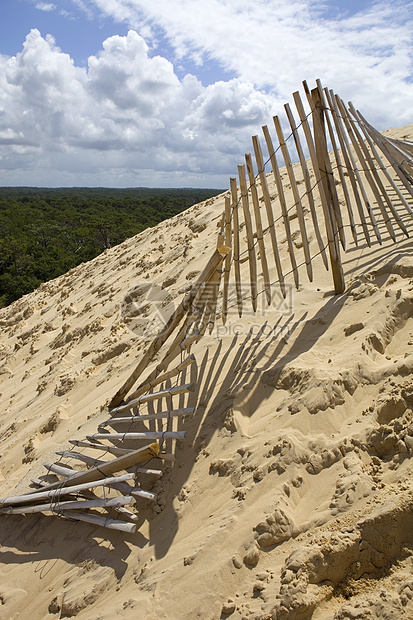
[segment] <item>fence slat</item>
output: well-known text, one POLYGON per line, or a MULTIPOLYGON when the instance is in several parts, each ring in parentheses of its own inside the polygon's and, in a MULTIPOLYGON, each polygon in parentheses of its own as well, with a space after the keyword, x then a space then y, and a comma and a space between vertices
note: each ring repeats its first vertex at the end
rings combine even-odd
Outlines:
POLYGON ((381 198, 378 202, 383 218, 390 235, 394 241, 396 240, 394 230, 390 218, 382 199, 384 199, 390 212, 397 221, 397 213, 394 206, 378 173, 373 158, 368 149, 363 138, 363 130, 360 124, 360 129, 356 116, 351 117, 349 112, 347 109, 347 116, 360 146, 363 152, 365 160, 372 174, 372 181, 376 188, 377 195, 381 198))
POLYGON ((303 81, 303 85, 312 114, 314 129, 316 152, 317 156, 322 164, 320 171, 322 174, 321 179, 328 205, 333 227, 335 235, 337 229, 342 247, 345 251, 346 243, 345 236, 340 206, 336 189, 333 172, 327 146, 327 142, 325 128, 325 119, 322 87, 317 87, 310 92, 306 81, 303 81))
MULTIPOLYGON (((232 262, 232 256, 229 252, 225 259, 224 264, 223 294, 222 307, 222 319, 224 326, 226 322, 228 313, 228 301, 229 281, 232 262)), ((232 247, 231 210, 231 200, 229 195, 225 195, 225 246, 232 247)))
POLYGON ((210 334, 212 332, 216 317, 216 312, 222 272, 217 270, 209 282, 208 291, 208 295, 205 299, 203 315, 199 319, 196 325, 196 329, 198 329, 201 338, 208 328, 210 334))
POLYGON ((77 473, 77 471, 71 468, 67 467, 54 463, 50 463, 46 462, 47 463, 43 463, 43 465, 47 470, 50 473, 54 473, 61 476, 67 477, 77 473))
POLYGON ((373 193, 384 221, 387 229, 394 242, 395 240, 395 233, 383 203, 382 198, 375 181, 370 171, 372 166, 374 167, 374 163, 369 161, 366 157, 366 154, 363 150, 363 141, 360 136, 361 143, 359 142, 357 133, 357 127, 352 121, 345 106, 343 101, 337 96, 336 96, 342 116, 355 151, 366 179, 373 193))
MULTIPOLYGON (((382 240, 372 208, 364 187, 359 170, 350 150, 349 149, 350 158, 352 159, 353 169, 358 182, 365 206, 376 237, 379 243, 382 244, 382 240)), ((356 152, 359 150, 353 133, 345 114, 345 110, 341 109, 341 103, 337 95, 334 96, 338 111, 345 126, 352 145, 356 152)), ((363 164, 359 161, 363 169, 363 164)))
POLYGON ((413 182, 413 159, 411 154, 409 150, 403 148, 395 141, 391 139, 386 138, 387 143, 389 148, 401 166, 405 171, 406 177, 407 175, 412 184, 413 182))
POLYGON ((131 504, 135 499, 131 496, 124 496, 122 497, 102 499, 99 498, 91 500, 58 501, 50 503, 31 506, 17 507, 8 507, 0 509, 0 512, 7 514, 26 514, 42 512, 47 512, 60 513, 61 511, 72 510, 80 510, 94 508, 101 508, 110 509, 110 508, 123 506, 131 504))
POLYGON ((345 162, 346 170, 349 176, 353 193, 356 203, 357 209, 365 240, 369 247, 371 247, 371 242, 363 207, 359 192, 358 190, 357 179, 354 171, 356 166, 351 150, 343 123, 335 101, 333 91, 326 90, 325 92, 329 105, 335 126, 341 149, 342 154, 345 162))
POLYGON ((170 395, 171 396, 177 395, 194 391, 194 384, 184 384, 184 385, 168 388, 154 393, 142 395, 135 399, 131 400, 124 404, 112 409, 111 412, 113 414, 132 409, 132 408, 145 403, 164 398, 170 395))
MULTIPOLYGON (((298 290, 299 286, 299 277, 291 231, 284 191, 275 152, 270 133, 267 126, 262 127, 272 167, 273 173, 277 188, 278 196, 280 203, 283 222, 288 246, 290 262, 292 268, 295 285, 298 290)), ((273 249, 276 262, 282 275, 281 261, 276 238, 275 245, 273 240, 273 249)), ((279 276, 280 284, 284 298, 286 294, 285 290, 284 276, 279 276)), ((272 223, 270 226, 270 231, 276 227, 271 212, 272 223)), ((260 152, 260 160, 259 164, 256 152, 257 163, 260 170, 260 164, 262 161, 262 156, 260 152)), ((257 139, 257 146, 259 144, 257 139)))
MULTIPOLYGON (((88 456, 84 454, 71 451, 57 451, 56 454, 61 457, 74 459, 83 462, 88 465, 95 466, 99 466, 108 462, 104 460, 88 456)), ((76 473, 78 472, 73 472, 76 473)))
POLYGON ((290 182, 294 198, 301 236, 302 243, 303 247, 307 273, 309 280, 312 281, 313 277, 310 251, 302 205, 290 156, 280 121, 278 116, 274 116, 273 119, 279 142, 290 182))
POLYGON ((218 270, 215 270, 199 289, 196 295, 185 319, 174 339, 170 345, 163 358, 161 363, 157 365, 150 377, 155 376, 166 369, 171 361, 181 352, 187 349, 187 346, 183 344, 191 336, 191 332, 195 333, 197 329, 196 326, 204 313, 205 305, 209 296, 211 284, 218 270))
MULTIPOLYGON (((398 197, 409 212, 413 213, 402 193, 390 175, 381 157, 376 148, 375 144, 371 138, 362 121, 359 114, 355 109, 352 103, 350 101, 351 110, 353 114, 358 121, 360 127, 373 155, 377 162, 381 171, 389 184, 398 197)), ((391 210, 399 226, 407 237, 409 236, 406 227, 405 227, 395 206, 391 203, 391 210)))
POLYGON ((106 452, 119 456, 130 453, 134 450, 131 449, 121 448, 113 446, 107 446, 98 442, 91 442, 80 440, 69 439, 69 443, 77 447, 83 447, 93 449, 98 449, 99 451, 106 452))
POLYGON ((147 431, 143 432, 137 433, 132 432, 120 433, 96 433, 89 436, 92 440, 96 439, 100 440, 105 439, 111 440, 116 439, 126 440, 131 439, 137 440, 136 439, 144 440, 153 439, 165 439, 169 438, 174 439, 183 439, 186 435, 186 431, 147 431))
POLYGON ((332 123, 332 112, 328 104, 326 96, 327 90, 322 88, 321 83, 319 86, 319 90, 325 110, 325 118, 327 123, 330 139, 332 145, 338 171, 346 205, 349 219, 350 227, 353 239, 356 246, 358 245, 357 236, 357 230, 354 218, 353 210, 345 176, 341 159, 341 156, 337 144, 332 123))
POLYGON ((240 238, 239 234, 240 230, 238 206, 238 195, 236 177, 230 177, 231 202, 233 221, 233 231, 234 239, 233 250, 236 291, 237 303, 239 317, 241 318, 243 306, 241 282, 240 263, 240 238))
POLYGON ((258 194, 253 167, 251 155, 248 152, 245 156, 251 194, 253 205, 256 226, 257 234, 257 238, 260 256, 261 265, 264 283, 264 289, 268 305, 271 303, 271 287, 264 238, 259 202, 258 194))
POLYGON ((70 511, 70 514, 66 516, 72 520, 83 521, 109 529, 116 530, 128 533, 135 533, 137 528, 137 524, 131 523, 127 523, 119 520, 115 520, 108 517, 95 515, 74 511, 70 511))
POLYGON ((115 477, 104 477, 99 480, 89 481, 82 483, 69 485, 74 480, 79 481, 80 477, 72 477, 49 486, 40 488, 23 495, 14 497, 9 497, 0 499, 0 507, 36 502, 41 499, 47 499, 69 494, 95 487, 108 485, 113 482, 119 482, 134 478, 134 474, 125 474, 115 477))
POLYGON ((194 355, 190 355, 184 360, 174 368, 167 372, 161 375, 156 376, 151 379, 151 375, 128 397, 127 401, 133 400, 141 396, 158 385, 178 375, 186 368, 196 362, 194 355))
POLYGON ((220 224, 220 228, 217 239, 217 246, 216 244, 217 249, 222 246, 225 245, 225 235, 224 231, 225 223, 225 213, 223 213, 221 217, 220 224))
POLYGON ((315 173, 323 210, 327 236, 329 253, 334 285, 336 293, 343 292, 344 288, 344 282, 338 244, 336 239, 331 217, 329 204, 325 193, 312 134, 309 125, 300 96, 297 90, 293 95, 294 100, 304 132, 312 161, 313 169, 315 173))
POLYGON ((386 139, 392 144, 393 144, 398 147, 408 156, 413 160, 413 142, 405 139, 401 140, 394 138, 387 137, 386 139))
MULTIPOLYGON (((372 140, 375 142, 391 165, 408 192, 413 196, 413 187, 407 178, 398 162, 394 157, 388 146, 388 142, 382 134, 373 128, 366 120, 360 112, 357 112, 362 120, 364 125, 372 140)), ((407 203, 407 209, 410 215, 413 215, 413 211, 407 203)))
POLYGON ((251 296, 252 306, 255 313, 257 306, 257 270, 254 237, 248 198, 248 190, 246 181, 245 166, 245 165, 238 165, 238 172, 240 183, 241 200, 243 209, 244 219, 246 230, 249 264, 251 296))
POLYGON ((179 355, 189 351, 192 345, 199 340, 200 336, 199 332, 195 330, 195 332, 180 342, 173 350, 169 350, 166 356, 162 360, 158 366, 161 370, 165 370, 174 359, 179 355))
POLYGON ((107 420, 99 424, 99 428, 103 428, 107 426, 112 426, 125 423, 126 424, 142 423, 143 421, 162 419, 171 417, 182 416, 188 416, 193 415, 195 411, 195 407, 187 408, 182 408, 174 410, 169 410, 161 412, 151 414, 137 415, 131 415, 127 417, 114 417, 107 420))
POLYGON ((306 189, 306 193, 312 218, 313 226, 321 256, 326 269, 328 269, 328 263, 324 243, 320 231, 315 206, 312 186, 309 172, 306 160, 303 151, 300 138, 293 114, 288 103, 283 106, 284 107, 289 121, 302 170, 306 189))
MULTIPOLYGON (((142 462, 148 461, 159 456, 159 446, 156 442, 149 446, 145 446, 140 449, 134 450, 111 461, 99 467, 94 467, 84 472, 78 472, 65 480, 48 485, 45 489, 51 491, 57 489, 61 490, 63 486, 64 488, 85 483, 92 483, 92 486, 97 486, 102 483, 102 479, 122 470, 125 470, 142 462)), ((33 490, 28 495, 36 495, 39 491, 33 490)), ((119 481, 122 476, 118 477, 119 481)))

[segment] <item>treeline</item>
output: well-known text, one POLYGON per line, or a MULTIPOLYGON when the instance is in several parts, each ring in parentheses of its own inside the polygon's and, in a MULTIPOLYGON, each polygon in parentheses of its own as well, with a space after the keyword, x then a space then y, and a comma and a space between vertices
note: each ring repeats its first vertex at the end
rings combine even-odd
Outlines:
POLYGON ((203 189, 160 189, 138 188, 130 189, 74 188, 51 189, 47 188, 11 188, 0 188, 0 307, 7 305, 38 287, 42 283, 58 276, 81 263, 92 259, 106 249, 114 246, 139 232, 181 212, 193 205, 219 194, 223 190, 203 189))

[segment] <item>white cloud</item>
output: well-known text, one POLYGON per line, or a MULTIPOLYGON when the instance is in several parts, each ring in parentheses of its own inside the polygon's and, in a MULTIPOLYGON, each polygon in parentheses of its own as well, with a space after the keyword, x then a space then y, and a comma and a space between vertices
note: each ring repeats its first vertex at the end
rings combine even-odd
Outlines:
POLYGON ((392 2, 372 0, 367 8, 351 16, 329 17, 329 1, 299 0, 257 0, 253 3, 242 0, 168 0, 92 0, 100 10, 116 19, 128 22, 138 29, 144 26, 157 33, 160 27, 175 50, 177 57, 191 57, 199 62, 199 58, 212 58, 230 73, 284 99, 299 88, 303 78, 311 81, 318 78, 342 94, 344 98, 353 98, 366 113, 382 123, 399 124, 410 122, 413 116, 412 55, 412 42, 413 12, 410 0, 401 0, 392 2))
POLYGON ((37 2, 35 6, 36 9, 43 11, 48 12, 52 11, 56 9, 56 5, 54 3, 38 2, 37 2))
POLYGON ((42 178, 36 184, 50 184, 50 176, 53 170, 57 178, 53 185, 62 184, 69 174, 73 179, 71 184, 83 184, 100 175, 103 180, 94 184, 122 184, 122 179, 128 179, 128 185, 140 185, 152 169, 151 184, 165 183, 165 173, 169 179, 165 184, 225 186, 252 133, 271 116, 276 100, 237 78, 204 87, 195 76, 187 75, 181 80, 176 76, 172 63, 160 56, 150 57, 146 43, 134 30, 126 36, 113 36, 106 40, 100 53, 89 58, 87 69, 76 67, 70 57, 59 49, 50 35, 43 39, 38 30, 32 30, 26 39, 21 53, 12 58, 0 57, 0 152, 3 174, 0 170, 0 182, 8 184, 12 181, 11 170, 24 171, 26 183, 37 174, 42 178))
POLYGON ((405 0, 394 3, 372 2, 369 8, 352 16, 332 20, 324 10, 329 1, 315 3, 308 0, 257 0, 253 4, 242 0, 120 0, 72 0, 79 7, 89 11, 93 3, 104 13, 132 25, 127 36, 114 36, 104 41, 102 50, 89 58, 87 68, 77 67, 69 56, 60 50, 51 36, 42 37, 36 29, 27 36, 22 52, 11 58, 0 56, 0 183, 63 185, 197 185, 226 187, 246 151, 252 150, 250 136, 259 132, 262 124, 268 123, 306 78, 312 85, 316 77, 347 99, 351 99, 372 123, 381 128, 406 124, 413 121, 413 93, 411 43, 412 19, 410 3, 405 0), (175 51, 177 62, 217 63, 234 77, 205 86, 194 75, 178 76, 171 61, 154 53, 157 44, 162 43, 162 31, 175 51))

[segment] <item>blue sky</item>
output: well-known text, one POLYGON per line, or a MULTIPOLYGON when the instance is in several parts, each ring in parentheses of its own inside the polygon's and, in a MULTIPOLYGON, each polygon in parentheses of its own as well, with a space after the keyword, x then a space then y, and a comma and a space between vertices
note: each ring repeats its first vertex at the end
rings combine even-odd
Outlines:
POLYGON ((279 112, 305 78, 310 84, 318 77, 346 100, 350 99, 378 129, 413 123, 412 49, 413 6, 410 0, 381 1, 291 0, 137 0, 0 0, 0 185, 73 186, 182 186, 227 187, 228 180, 251 147, 251 138, 279 112))
POLYGON ((29 0, 2 0, 0 6, 0 53, 12 56, 21 51, 24 40, 31 29, 36 28, 40 31, 42 35, 51 34, 55 37, 57 45, 65 52, 70 54, 76 64, 86 66, 88 57, 98 51, 106 38, 115 34, 127 35, 128 25, 117 23, 109 16, 99 15, 98 13, 93 17, 80 9, 71 0, 51 2, 33 2, 29 0))

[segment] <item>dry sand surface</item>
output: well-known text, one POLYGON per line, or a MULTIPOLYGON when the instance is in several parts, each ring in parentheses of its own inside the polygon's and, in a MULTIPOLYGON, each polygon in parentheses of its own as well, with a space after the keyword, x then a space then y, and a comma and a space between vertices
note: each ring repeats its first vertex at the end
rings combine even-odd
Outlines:
MULTIPOLYGON (((413 242, 397 232, 397 243, 349 245, 343 260, 347 288, 344 295, 333 295, 331 277, 316 258, 312 285, 302 271, 300 287, 280 302, 254 313, 247 305, 240 320, 230 296, 231 310, 225 330, 220 323, 191 350, 197 358, 196 390, 188 399, 198 405, 194 417, 177 423, 188 435, 176 448, 176 462, 163 462, 164 475, 147 483, 158 495, 157 503, 137 503, 140 525, 136 534, 126 534, 45 514, 0 515, 0 618, 37 620, 76 616, 83 620, 143 619, 147 620, 240 619, 413 619, 413 510, 411 457, 413 453, 413 242)), ((108 417, 107 404, 130 374, 155 332, 205 265, 214 247, 224 199, 221 195, 132 238, 0 311, 0 497, 19 494, 30 489, 30 479, 45 475, 43 463, 56 461, 55 451, 69 449, 68 439, 84 438, 108 417)), ((413 127, 387 131, 387 135, 413 138, 413 127)), ((404 212, 404 221, 413 236, 413 222, 404 212)))

